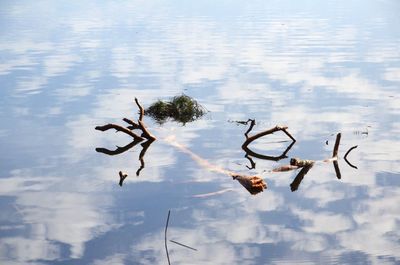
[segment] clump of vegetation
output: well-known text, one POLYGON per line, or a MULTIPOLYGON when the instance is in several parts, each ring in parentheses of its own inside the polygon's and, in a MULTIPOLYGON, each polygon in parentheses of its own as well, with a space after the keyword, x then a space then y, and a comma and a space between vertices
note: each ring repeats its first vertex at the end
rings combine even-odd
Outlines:
POLYGON ((151 105, 150 107, 145 110, 145 114, 155 119, 158 123, 162 124, 169 119, 186 124, 187 122, 191 122, 203 116, 206 112, 204 108, 197 101, 192 98, 188 96, 183 94, 183 95, 173 97, 170 101, 163 101, 159 100, 151 105))

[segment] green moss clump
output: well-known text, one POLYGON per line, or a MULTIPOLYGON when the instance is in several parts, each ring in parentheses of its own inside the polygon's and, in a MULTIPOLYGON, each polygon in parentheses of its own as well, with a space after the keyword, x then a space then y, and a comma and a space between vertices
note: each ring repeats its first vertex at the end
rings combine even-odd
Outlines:
POLYGON ((169 119, 186 124, 187 122, 191 122, 203 116, 206 112, 204 108, 194 99, 188 96, 183 94, 183 95, 173 97, 171 101, 163 101, 159 100, 151 105, 150 107, 145 110, 145 114, 155 119, 158 123, 162 124, 169 119))

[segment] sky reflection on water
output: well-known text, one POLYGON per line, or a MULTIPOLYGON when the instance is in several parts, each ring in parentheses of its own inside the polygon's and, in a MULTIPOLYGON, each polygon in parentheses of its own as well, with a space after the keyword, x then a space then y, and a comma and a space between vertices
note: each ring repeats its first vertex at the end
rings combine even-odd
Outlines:
MULTIPOLYGON (((400 54, 399 3, 393 0, 371 1, 302 1, 221 1, 217 3, 210 1, 124 1, 101 3, 90 1, 72 3, 65 1, 3 1, 0 13, 0 120, 0 144, 2 148, 0 174, 0 262, 4 264, 167 264, 164 246, 164 228, 167 211, 171 209, 169 238, 197 248, 197 253, 170 243, 171 264, 399 264, 400 184, 400 125, 399 116, 400 54), (337 181, 332 164, 318 164, 307 174, 296 192, 289 190, 296 172, 270 174, 263 172, 286 163, 288 159, 277 162, 255 159, 256 169, 249 172, 241 145, 247 128, 230 121, 257 119, 256 132, 284 123, 297 141, 287 156, 319 160, 331 156, 335 134, 342 131, 339 155, 355 144, 359 146, 348 157, 359 169, 348 167, 343 159, 338 160, 343 178, 337 181), (146 107, 158 99, 166 99, 182 93, 192 96, 211 112, 204 118, 184 126, 171 122, 161 126, 148 119, 149 130, 159 138, 150 147, 145 156, 146 166, 137 179, 139 147, 113 157, 94 152, 96 147, 123 146, 132 140, 121 134, 94 131, 95 126, 111 122, 120 124, 123 117, 136 118, 135 96, 146 107), (254 197, 227 176, 208 171, 163 139, 171 135, 195 153, 221 167, 248 174, 263 174, 269 189, 254 197), (213 197, 193 199, 193 195, 223 190, 233 190, 213 197), (118 173, 121 169, 129 174, 122 187, 118 187, 118 173)), ((282 134, 254 143, 255 150, 279 155, 288 143, 269 143, 285 139, 282 134)))

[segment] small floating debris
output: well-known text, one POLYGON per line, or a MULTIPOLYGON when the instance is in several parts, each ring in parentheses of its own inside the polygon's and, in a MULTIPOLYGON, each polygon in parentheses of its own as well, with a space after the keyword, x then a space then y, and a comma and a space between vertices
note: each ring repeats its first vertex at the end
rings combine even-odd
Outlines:
POLYGON ((161 124, 165 122, 169 119, 179 122, 183 124, 194 121, 202 117, 206 112, 205 108, 200 105, 197 101, 190 97, 184 94, 173 97, 170 101, 166 101, 158 100, 145 110, 145 114, 151 117, 161 124))

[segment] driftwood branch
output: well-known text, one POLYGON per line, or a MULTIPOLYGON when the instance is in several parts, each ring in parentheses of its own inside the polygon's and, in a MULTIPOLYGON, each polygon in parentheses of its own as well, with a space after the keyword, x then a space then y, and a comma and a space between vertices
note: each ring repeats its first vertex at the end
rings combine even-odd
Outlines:
MULTIPOLYGON (((144 113, 144 109, 139 102, 137 98, 135 98, 135 102, 138 107, 139 111, 139 117, 137 122, 127 118, 123 118, 123 121, 129 124, 129 126, 125 127, 115 124, 108 124, 101 126, 94 127, 96 130, 105 131, 111 129, 115 129, 117 132, 120 131, 134 138, 132 142, 127 145, 123 147, 118 147, 114 150, 110 150, 105 148, 96 148, 96 151, 109 155, 115 155, 120 154, 127 151, 132 148, 140 142, 146 139, 148 140, 142 144, 142 149, 139 155, 140 166, 136 172, 136 175, 139 176, 140 172, 145 166, 144 160, 144 156, 151 143, 157 139, 149 132, 144 124, 143 119, 144 113), (142 132, 140 136, 136 134, 133 130, 139 130, 142 132)), ((120 185, 122 186, 123 180, 127 177, 122 175, 120 171, 120 185)))
POLYGON ((124 133, 132 137, 137 140, 143 141, 145 139, 142 137, 137 135, 137 134, 126 128, 116 124, 105 124, 107 125, 100 126, 96 126, 95 129, 101 131, 106 131, 110 129, 114 129, 118 132, 119 131, 124 133))
MULTIPOLYGON (((287 131, 288 127, 286 126, 278 126, 278 125, 272 128, 261 132, 254 135, 250 137, 247 137, 246 141, 242 144, 242 148, 245 149, 246 149, 249 144, 255 140, 262 137, 266 135, 273 134, 273 133, 278 131, 282 131, 294 142, 296 141, 294 137, 287 131)), ((251 127, 254 126, 252 122, 251 127)), ((247 133, 250 131, 248 130, 249 131, 245 133, 247 133)))
POLYGON ((123 122, 124 121, 129 124, 131 125, 127 127, 127 128, 131 130, 140 129, 140 125, 137 123, 129 119, 125 118, 123 118, 123 122))
POLYGON ((139 117, 138 121, 142 121, 143 119, 144 113, 144 109, 140 104, 137 98, 135 96, 135 102, 137 105, 139 109, 139 117))
POLYGON ((234 175, 232 174, 233 179, 236 180, 244 187, 253 195, 255 195, 261 192, 265 189, 267 189, 267 185, 263 179, 261 177, 257 176, 236 175, 234 175))

